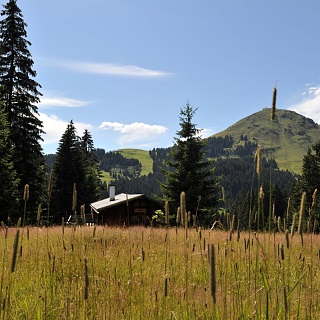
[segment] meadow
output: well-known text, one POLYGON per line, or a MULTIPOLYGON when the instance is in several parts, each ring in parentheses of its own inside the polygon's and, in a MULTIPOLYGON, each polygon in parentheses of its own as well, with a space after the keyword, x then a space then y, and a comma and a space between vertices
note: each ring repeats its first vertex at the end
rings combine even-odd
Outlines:
POLYGON ((121 228, 97 226, 48 227, 0 228, 0 302, 0 319, 190 319, 320 319, 320 268, 320 236, 312 234, 303 234, 303 238, 297 233, 292 236, 287 233, 266 233, 230 232, 219 230, 204 230, 200 229, 135 227, 121 228))

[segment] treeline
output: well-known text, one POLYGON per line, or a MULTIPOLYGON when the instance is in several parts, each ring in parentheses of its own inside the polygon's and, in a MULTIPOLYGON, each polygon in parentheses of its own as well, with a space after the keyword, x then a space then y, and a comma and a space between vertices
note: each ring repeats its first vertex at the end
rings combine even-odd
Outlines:
POLYGON ((206 145, 204 148, 207 157, 210 158, 237 156, 241 157, 252 156, 258 147, 257 143, 248 140, 247 136, 241 135, 240 138, 240 143, 234 149, 234 140, 232 136, 228 135, 224 137, 211 137, 206 140, 206 145))
MULTIPOLYGON (((0 220, 9 222, 19 216, 24 217, 23 213, 27 201, 29 210, 36 211, 44 196, 44 187, 46 180, 46 174, 41 144, 43 131, 43 124, 39 118, 37 104, 40 100, 40 84, 35 81, 36 72, 33 68, 33 61, 29 49, 30 43, 26 38, 26 26, 20 9, 15 1, 8 1, 1 12, 2 19, 0 23, 0 112, 0 166, 1 170, 0 181, 0 220)), ((26 223, 23 218, 22 224, 26 223)))
POLYGON ((1 172, 0 179, 0 220, 7 225, 16 225, 20 219, 21 226, 28 224, 46 224, 61 223, 63 218, 67 219, 71 214, 75 215, 87 212, 90 203, 99 199, 101 194, 100 169, 94 151, 93 141, 90 133, 86 129, 82 136, 78 136, 72 120, 68 125, 64 134, 62 135, 56 155, 44 156, 41 144, 44 132, 37 105, 40 101, 41 94, 38 90, 42 86, 35 81, 36 72, 33 68, 33 62, 29 48, 31 44, 27 39, 26 25, 21 10, 17 5, 17 1, 9 0, 3 7, 1 14, 3 18, 0 22, 0 163, 1 172))
MULTIPOLYGON (((233 143, 230 135, 224 138, 220 137, 210 139, 210 145, 205 147, 207 157, 219 156, 215 157, 214 166, 215 167, 214 176, 220 179, 220 184, 224 191, 224 195, 220 192, 219 196, 221 200, 216 210, 216 215, 212 217, 212 221, 219 220, 226 222, 226 213, 236 218, 239 222, 241 228, 247 229, 250 222, 252 229, 257 221, 258 195, 262 191, 264 195, 263 204, 263 209, 260 208, 261 227, 265 226, 269 218, 270 208, 270 202, 273 215, 280 217, 285 217, 288 199, 292 194, 297 178, 289 171, 280 170, 275 160, 267 160, 262 157, 260 177, 256 172, 256 166, 255 153, 257 149, 257 145, 247 140, 246 137, 242 137, 244 143, 241 149, 237 148, 233 149, 233 143), (249 222, 249 212, 252 216, 249 222), (245 156, 237 156, 242 153, 245 156), (223 151, 226 147, 227 151, 223 151)), ((143 193, 151 197, 162 198, 159 182, 165 182, 165 178, 163 173, 164 163, 167 158, 169 148, 155 148, 149 151, 149 155, 153 160, 153 172, 145 176, 141 176, 133 179, 123 176, 116 180, 116 192, 143 193)))

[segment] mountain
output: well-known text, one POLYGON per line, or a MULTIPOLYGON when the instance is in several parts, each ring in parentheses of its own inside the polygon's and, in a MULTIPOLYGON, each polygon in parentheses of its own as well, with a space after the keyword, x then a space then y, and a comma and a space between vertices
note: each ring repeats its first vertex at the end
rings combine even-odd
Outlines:
POLYGON ((271 108, 264 108, 264 109, 242 119, 223 131, 213 135, 215 138, 220 137, 231 136, 233 141, 232 149, 234 150, 239 146, 243 145, 248 141, 254 142, 262 148, 264 156, 268 159, 275 159, 280 169, 284 170, 288 170, 295 173, 301 173, 303 156, 307 153, 308 148, 320 140, 320 127, 311 119, 305 117, 293 111, 280 109, 276 110, 276 115, 273 121, 271 119, 271 108))

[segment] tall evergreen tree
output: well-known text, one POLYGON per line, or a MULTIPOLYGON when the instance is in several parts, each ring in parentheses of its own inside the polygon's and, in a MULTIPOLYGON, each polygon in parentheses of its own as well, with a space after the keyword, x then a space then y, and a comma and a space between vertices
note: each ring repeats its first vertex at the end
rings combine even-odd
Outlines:
POLYGON ((181 108, 180 113, 180 125, 181 129, 177 132, 177 137, 174 138, 175 144, 169 153, 169 159, 165 162, 168 168, 163 170, 166 177, 166 182, 161 184, 161 188, 164 196, 171 204, 175 211, 180 205, 180 195, 183 190, 186 195, 186 207, 192 214, 196 214, 198 209, 198 219, 204 223, 205 213, 208 209, 211 212, 217 201, 216 197, 218 188, 218 183, 217 179, 213 177, 214 169, 212 161, 205 159, 203 148, 206 142, 199 136, 200 131, 192 121, 194 115, 197 109, 192 108, 188 102, 185 107, 181 108))
POLYGON ((309 149, 303 159, 302 172, 302 177, 296 183, 293 189, 291 196, 292 200, 292 204, 296 209, 298 213, 301 197, 303 192, 306 192, 306 198, 307 218, 304 220, 309 222, 309 228, 312 230, 315 226, 315 231, 320 232, 320 201, 319 197, 320 187, 320 142, 318 142, 309 149))
POLYGON ((85 130, 83 135, 81 139, 82 150, 83 154, 84 164, 86 175, 86 196, 85 205, 96 201, 101 197, 101 188, 102 184, 101 179, 101 173, 100 164, 95 151, 94 144, 91 134, 88 130, 85 130))
POLYGON ((18 191, 17 187, 19 183, 19 181, 16 176, 16 173, 13 167, 13 148, 10 142, 9 137, 10 132, 8 123, 6 115, 2 106, 0 104, 0 166, 1 170, 0 179, 0 220, 7 222, 7 219, 17 210, 18 198, 18 191))
POLYGON ((51 207, 50 211, 52 215, 52 222, 59 223, 63 217, 66 218, 72 214, 73 200, 73 190, 75 184, 77 193, 77 206, 76 211, 79 212, 79 205, 85 204, 86 198, 86 180, 85 182, 86 175, 83 158, 83 153, 80 139, 77 135, 76 129, 72 121, 68 125, 60 140, 53 169, 54 174, 51 198, 51 207))
POLYGON ((33 61, 28 48, 31 44, 26 38, 27 34, 25 29, 27 25, 23 20, 23 16, 16 0, 9 0, 0 14, 5 17, 0 22, 0 90, 1 98, 3 102, 10 128, 10 139, 13 146, 13 162, 14 168, 20 181, 18 189, 21 193, 21 200, 25 183, 30 186, 30 197, 28 203, 28 208, 34 212, 41 200, 45 175, 44 174, 44 158, 41 146, 42 123, 38 117, 38 113, 37 104, 41 95, 38 89, 40 86, 34 79, 36 73, 33 69, 33 61))

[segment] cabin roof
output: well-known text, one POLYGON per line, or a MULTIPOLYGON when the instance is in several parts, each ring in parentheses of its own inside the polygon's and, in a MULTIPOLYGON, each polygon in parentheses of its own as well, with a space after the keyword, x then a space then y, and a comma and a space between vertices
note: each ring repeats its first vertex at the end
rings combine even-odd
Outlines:
MULTIPOLYGON (((146 196, 143 194, 131 194, 122 193, 115 195, 114 200, 110 200, 110 198, 107 198, 90 204, 94 211, 98 212, 103 210, 103 209, 119 205, 120 204, 125 203, 126 201, 130 202, 130 201, 146 196)), ((149 199, 153 201, 155 200, 151 199, 149 199)))

